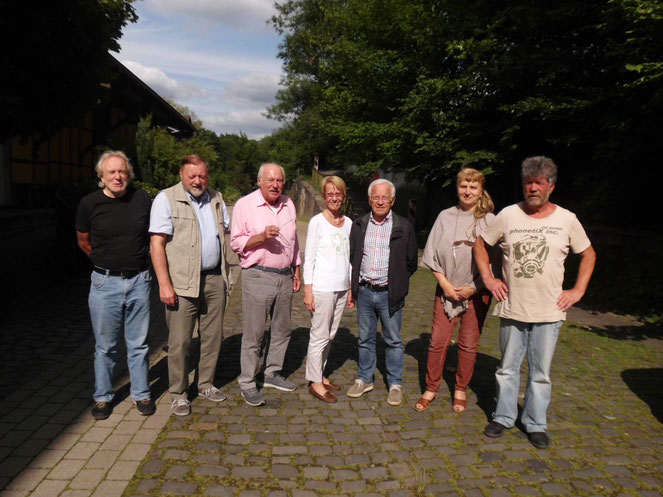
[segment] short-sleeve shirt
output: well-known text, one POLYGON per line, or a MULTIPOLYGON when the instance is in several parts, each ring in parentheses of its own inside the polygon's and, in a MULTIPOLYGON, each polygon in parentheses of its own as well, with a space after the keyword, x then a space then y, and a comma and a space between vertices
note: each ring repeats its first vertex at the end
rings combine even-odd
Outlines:
POLYGON ((570 249, 575 253, 583 252, 591 243, 576 216, 571 212, 559 206, 546 218, 534 218, 526 214, 518 203, 503 209, 481 235, 488 244, 493 245, 499 242, 503 255, 502 273, 509 290, 507 299, 495 305, 494 315, 529 323, 542 322, 554 322, 565 319, 566 313, 558 308, 556 302, 561 293, 564 276, 564 262, 570 249))
POLYGON ((129 187, 124 195, 119 198, 108 197, 101 189, 85 196, 79 203, 75 225, 77 231, 90 234, 91 250, 90 259, 95 266, 114 271, 145 269, 148 265, 147 258, 149 243, 148 229, 151 203, 150 197, 144 190, 129 187))

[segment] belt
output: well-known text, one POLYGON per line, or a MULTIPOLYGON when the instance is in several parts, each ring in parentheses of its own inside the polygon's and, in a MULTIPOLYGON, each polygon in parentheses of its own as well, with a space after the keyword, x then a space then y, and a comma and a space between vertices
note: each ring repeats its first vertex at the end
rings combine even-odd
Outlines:
POLYGON ((218 266, 216 267, 211 269, 203 270, 201 272, 201 276, 213 275, 217 275, 221 274, 221 270, 220 266, 218 266))
POLYGON ((388 285, 381 286, 375 285, 372 284, 365 281, 363 281, 359 283, 360 286, 364 286, 368 288, 373 291, 378 292, 387 291, 388 289, 388 285))
POLYGON ((133 278, 140 273, 146 270, 148 268, 133 270, 115 271, 102 268, 93 265, 93 271, 97 273, 115 277, 121 277, 127 279, 133 278))
POLYGON ((288 274, 293 274, 293 271, 291 266, 290 266, 283 268, 274 268, 257 265, 257 264, 250 267, 251 268, 257 269, 262 271, 267 272, 275 273, 283 275, 288 274))

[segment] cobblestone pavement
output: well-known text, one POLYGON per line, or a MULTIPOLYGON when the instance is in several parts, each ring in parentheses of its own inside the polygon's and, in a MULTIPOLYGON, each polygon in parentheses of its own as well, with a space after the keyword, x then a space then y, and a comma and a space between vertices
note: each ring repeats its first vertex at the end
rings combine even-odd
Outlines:
MULTIPOLYGON (((119 403, 108 420, 94 422, 89 413, 92 389, 92 341, 86 307, 87 282, 76 280, 62 283, 59 292, 16 302, 2 321, 3 399, 0 403, 0 497, 98 497, 178 495, 243 497, 384 496, 439 496, 492 497, 529 496, 662 496, 663 489, 663 348, 649 346, 662 340, 663 334, 640 336, 635 331, 564 324, 553 365, 553 397, 549 413, 550 449, 540 451, 531 446, 522 430, 514 428, 499 439, 488 439, 481 433, 494 406, 494 371, 498 364, 497 321, 489 317, 480 342, 476 371, 469 390, 467 411, 458 415, 450 410, 455 354, 451 350, 441 392, 428 411, 419 414, 412 407, 422 389, 430 327, 434 279, 422 269, 415 274, 404 313, 403 337, 405 346, 404 403, 396 407, 387 405, 382 343, 374 391, 354 400, 341 393, 337 404, 325 404, 308 395, 304 367, 310 321, 300 293, 295 297, 292 315, 293 332, 283 371, 299 386, 294 393, 265 389, 266 407, 250 408, 240 397, 237 382, 241 325, 241 287, 235 287, 225 319, 225 334, 216 382, 228 395, 227 401, 217 404, 198 397, 193 400, 193 415, 181 419, 170 415, 163 350, 164 326, 156 303, 153 327, 152 390, 159 397, 157 414, 145 418, 136 414, 124 385, 119 392, 119 403)), ((356 311, 346 311, 329 360, 330 378, 347 389, 356 377, 356 311)), ((126 377, 119 375, 118 385, 126 384, 126 377)))

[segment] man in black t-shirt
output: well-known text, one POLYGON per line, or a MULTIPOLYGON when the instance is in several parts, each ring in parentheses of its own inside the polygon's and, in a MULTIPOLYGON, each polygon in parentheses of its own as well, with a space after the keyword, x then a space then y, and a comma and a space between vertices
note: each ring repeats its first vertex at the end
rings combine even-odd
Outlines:
POLYGON ((91 413, 95 419, 107 419, 112 412, 113 388, 113 371, 117 361, 117 341, 123 329, 127 350, 127 358, 131 381, 131 394, 140 414, 149 416, 155 412, 155 402, 151 399, 149 386, 148 335, 150 312, 150 275, 147 259, 149 243, 148 231, 151 202, 147 192, 128 186, 135 174, 127 157, 121 151, 106 151, 99 159, 95 167, 101 189, 84 197, 79 204, 76 219, 78 245, 93 263, 89 301, 91 320, 96 343, 94 364, 95 378, 94 406, 91 413))

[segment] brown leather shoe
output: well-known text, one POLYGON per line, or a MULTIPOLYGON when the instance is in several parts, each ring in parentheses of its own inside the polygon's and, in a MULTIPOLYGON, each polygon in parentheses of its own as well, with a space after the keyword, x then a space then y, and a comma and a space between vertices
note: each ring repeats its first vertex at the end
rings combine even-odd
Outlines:
POLYGON ((340 391, 341 389, 341 387, 335 384, 330 381, 331 382, 327 384, 323 383, 324 387, 329 391, 340 391))
POLYGON ((312 386, 309 386, 309 393, 314 396, 323 401, 329 403, 333 403, 337 402, 337 398, 332 394, 328 391, 327 391, 322 395, 315 391, 312 386))

